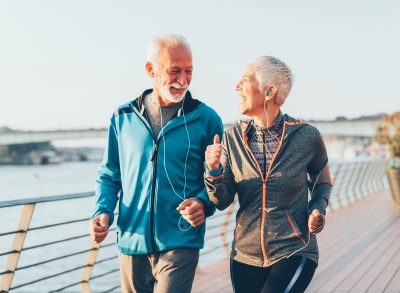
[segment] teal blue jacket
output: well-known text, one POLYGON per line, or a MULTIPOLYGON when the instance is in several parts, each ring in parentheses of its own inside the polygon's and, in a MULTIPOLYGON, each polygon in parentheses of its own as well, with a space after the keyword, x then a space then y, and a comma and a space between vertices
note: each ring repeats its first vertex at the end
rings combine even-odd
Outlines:
POLYGON ((213 143, 214 134, 222 136, 223 128, 221 119, 214 110, 199 101, 192 98, 190 92, 186 94, 182 109, 166 124, 160 134, 156 138, 148 121, 142 98, 153 90, 149 89, 133 101, 119 107, 112 117, 109 126, 108 142, 102 163, 99 167, 96 188, 94 217, 101 213, 107 213, 110 217, 110 226, 114 219, 114 211, 118 202, 117 240, 120 251, 125 254, 146 254, 178 248, 203 248, 204 242, 205 224, 195 228, 188 229, 190 225, 184 220, 176 209, 183 199, 195 197, 205 202, 206 217, 212 215, 215 209, 209 200, 204 184, 203 174, 204 170, 203 164, 206 147, 213 143), (186 191, 183 195, 185 183, 185 161, 188 152, 186 170, 186 191), (187 152, 190 138, 190 151, 187 152))

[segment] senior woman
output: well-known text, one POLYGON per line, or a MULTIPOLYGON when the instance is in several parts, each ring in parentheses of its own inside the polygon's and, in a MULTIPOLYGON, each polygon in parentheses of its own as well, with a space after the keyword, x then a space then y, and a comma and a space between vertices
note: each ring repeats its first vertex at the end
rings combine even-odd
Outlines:
POLYGON ((223 210, 233 202, 236 192, 238 196, 239 203, 231 255, 231 274, 232 284, 236 293, 267 292, 303 292, 310 283, 318 263, 318 248, 315 234, 319 233, 324 227, 326 209, 332 185, 330 175, 326 150, 320 134, 316 128, 282 113, 280 109, 290 92, 293 81, 293 76, 288 66, 277 58, 268 56, 261 56, 248 63, 236 89, 241 98, 240 112, 252 119, 240 123, 224 133, 222 144, 216 134, 213 145, 208 146, 206 153, 206 164, 205 181, 209 197, 219 210, 223 210))

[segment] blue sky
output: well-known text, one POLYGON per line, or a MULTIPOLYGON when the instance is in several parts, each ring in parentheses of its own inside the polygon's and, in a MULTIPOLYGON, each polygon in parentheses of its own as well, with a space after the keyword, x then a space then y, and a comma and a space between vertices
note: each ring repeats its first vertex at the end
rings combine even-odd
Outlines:
POLYGON ((194 73, 190 89, 195 96, 217 110, 225 122, 232 122, 238 119, 239 99, 233 87, 240 77, 248 60, 261 55, 273 55, 285 61, 291 68, 295 77, 294 87, 282 110, 290 115, 307 119, 329 119, 339 116, 357 117, 363 115, 400 110, 400 85, 399 81, 400 55, 400 2, 396 1, 234 1, 176 1, 101 1, 97 0, 41 1, 0 0, 0 124, 19 129, 44 129, 105 127, 114 108, 137 96, 152 84, 144 71, 146 46, 155 35, 172 32, 184 34, 193 47, 194 73))

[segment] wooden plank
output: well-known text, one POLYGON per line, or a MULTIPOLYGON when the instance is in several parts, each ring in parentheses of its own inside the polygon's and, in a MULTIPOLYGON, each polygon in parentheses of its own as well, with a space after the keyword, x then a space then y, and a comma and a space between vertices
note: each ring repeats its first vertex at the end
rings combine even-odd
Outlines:
MULTIPOLYGON (((362 291, 366 292, 374 281, 378 278, 381 273, 400 247, 400 243, 398 239, 399 232, 394 238, 392 233, 390 235, 393 240, 389 244, 384 247, 378 247, 376 254, 377 258, 375 262, 368 264, 368 269, 359 281, 352 289, 350 292, 354 292, 353 293, 362 291)), ((393 229, 393 231, 400 229, 400 225, 397 225, 396 229, 393 229)))
MULTIPOLYGON (((372 252, 371 249, 372 245, 365 250, 364 257, 357 267, 354 268, 347 277, 340 285, 337 289, 343 289, 350 290, 360 285, 357 283, 364 283, 367 274, 371 274, 370 269, 373 268, 378 268, 377 264, 383 253, 384 254, 386 249, 390 249, 393 244, 396 244, 396 238, 389 234, 386 239, 381 239, 382 241, 377 246, 373 246, 372 252)), ((376 278, 380 272, 375 272, 374 277, 376 278)), ((379 266, 379 271, 385 269, 381 266, 379 266)), ((366 290, 365 288, 362 290, 366 290)))
POLYGON ((375 231, 379 229, 391 217, 387 216, 382 218, 381 220, 373 220, 365 223, 368 225, 358 227, 350 233, 345 235, 339 236, 333 241, 333 245, 325 248, 322 244, 320 247, 321 255, 321 259, 319 269, 320 273, 324 271, 328 268, 339 258, 347 253, 349 249, 350 249, 356 245, 360 246, 360 239, 364 239, 369 238, 371 231, 375 231))
MULTIPOLYGON (((371 231, 379 229, 389 219, 393 216, 392 213, 388 213, 384 211, 373 213, 375 216, 365 220, 364 212, 367 208, 370 209, 371 205, 367 206, 361 202, 359 208, 356 204, 353 208, 345 208, 342 213, 338 214, 347 224, 347 226, 354 226, 358 228, 354 229, 351 229, 347 232, 342 234, 332 235, 328 229, 320 236, 327 238, 330 243, 326 244, 321 241, 319 246, 321 256, 320 263, 315 276, 316 277, 323 273, 327 270, 331 268, 332 264, 339 258, 347 253, 349 249, 360 243, 360 239, 368 238, 371 231)), ((376 194, 374 201, 369 201, 370 204, 376 206, 376 200, 381 201, 380 194, 376 194)), ((342 229, 336 225, 332 227, 332 230, 340 231, 342 229)))
POLYGON ((27 233, 31 221, 35 206, 35 204, 27 204, 23 206, 21 215, 19 223, 17 229, 18 231, 22 231, 15 234, 11 249, 14 253, 8 255, 7 262, 5 266, 5 271, 11 272, 4 274, 0 284, 0 290, 5 290, 3 291, 8 292, 11 287, 14 275, 15 270, 16 270, 21 253, 27 233))
POLYGON ((214 293, 212 292, 225 293, 229 293, 233 292, 230 280, 229 269, 229 259, 225 258, 203 268, 200 268, 196 274, 193 286, 192 293, 200 293, 207 292, 214 293))
POLYGON ((86 263, 87 266, 83 269, 81 277, 81 285, 82 293, 91 293, 91 288, 89 282, 90 278, 92 274, 95 263, 99 252, 100 244, 98 244, 93 241, 92 244, 92 250, 89 251, 88 254, 87 258, 86 263))
MULTIPOLYGON (((352 239, 351 242, 343 241, 343 237, 333 238, 327 233, 326 237, 330 238, 340 250, 337 250, 338 254, 328 254, 329 258, 324 253, 325 249, 324 245, 320 245, 321 256, 319 268, 316 270, 320 270, 315 276, 309 288, 308 292, 320 292, 323 288, 329 291, 333 288, 324 287, 337 274, 341 277, 340 273, 356 256, 360 255, 367 257, 366 253, 361 250, 368 248, 369 243, 375 242, 385 236, 381 230, 389 227, 389 224, 396 225, 395 217, 399 216, 399 207, 394 207, 386 193, 379 192, 371 196, 371 197, 359 202, 359 205, 354 205, 350 210, 350 207, 337 212, 337 215, 341 217, 351 225, 361 222, 366 222, 362 215, 366 211, 373 210, 373 213, 367 213, 373 215, 374 225, 369 224, 361 233, 355 233, 349 236, 352 239), (357 218, 350 220, 353 215, 357 215, 357 218)), ((337 282, 338 279, 331 281, 330 285, 334 287, 332 282, 337 282)))
MULTIPOLYGON (((366 287, 360 291, 364 292, 368 286, 365 277, 369 271, 371 274, 371 268, 378 268, 379 261, 387 249, 390 249, 393 244, 394 244, 400 248, 400 243, 396 245, 397 235, 393 235, 390 230, 386 230, 384 235, 374 241, 366 244, 365 248, 334 276, 330 279, 322 289, 326 288, 330 288, 334 291, 339 291, 347 292, 353 288, 357 288, 358 284, 362 283, 366 287)), ((380 266, 379 265, 379 272, 374 273, 374 279, 384 267, 380 266)), ((394 229, 400 229, 400 223, 398 222, 394 229)))
POLYGON ((398 267, 397 270, 388 284, 385 289, 384 292, 390 293, 395 292, 399 292, 400 284, 400 267, 398 267))
MULTIPOLYGON (((393 278, 396 272, 399 270, 400 266, 400 249, 398 249, 395 255, 387 264, 382 272, 370 287, 367 292, 384 292, 385 289, 393 278)), ((397 289, 400 290, 400 286, 398 286, 397 289)), ((397 239, 397 241, 400 241, 400 239, 397 239)))
POLYGON ((375 232, 370 234, 367 238, 365 237, 358 239, 358 244, 347 247, 343 246, 344 253, 337 256, 321 274, 313 280, 310 286, 310 292, 318 292, 326 290, 332 290, 349 274, 356 273, 354 271, 362 260, 368 257, 386 236, 383 232, 387 232, 385 233, 390 236, 390 231, 386 230, 382 232, 378 228, 375 232))

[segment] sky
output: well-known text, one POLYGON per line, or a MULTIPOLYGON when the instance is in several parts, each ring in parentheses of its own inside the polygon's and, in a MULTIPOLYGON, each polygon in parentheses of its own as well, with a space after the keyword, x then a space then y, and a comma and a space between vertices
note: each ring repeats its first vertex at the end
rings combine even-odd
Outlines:
POLYGON ((113 112, 118 106, 135 98, 152 85, 145 71, 145 52, 148 44, 155 36, 166 33, 178 33, 184 35, 192 46, 194 70, 190 88, 192 95, 215 109, 226 124, 240 119, 238 112, 240 100, 234 89, 243 72, 247 61, 262 55, 271 55, 283 60, 292 70, 295 78, 293 89, 282 108, 283 112, 297 118, 312 119, 332 119, 338 116, 355 117, 380 113, 388 113, 400 110, 400 32, 400 1, 337 0, 333 1, 295 1, 239 0, 164 1, 38 0, 32 1, 0 0, 0 125, 22 130, 68 129, 106 127, 113 112))

